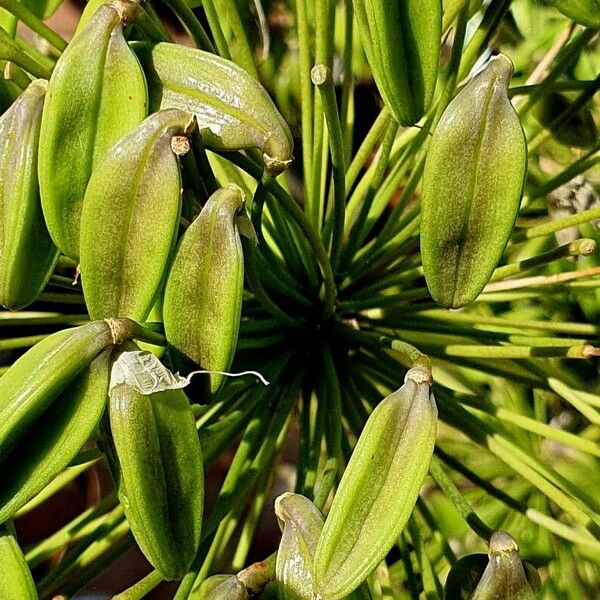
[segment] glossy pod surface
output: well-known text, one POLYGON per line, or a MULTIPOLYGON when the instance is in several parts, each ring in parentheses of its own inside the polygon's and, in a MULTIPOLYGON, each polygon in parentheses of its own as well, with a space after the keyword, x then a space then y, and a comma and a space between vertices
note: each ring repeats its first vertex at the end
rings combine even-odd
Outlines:
POLYGON ((41 292, 51 275, 58 255, 58 250, 54 245, 47 230, 41 207, 37 171, 39 132, 47 84, 43 79, 32 82, 5 114, 0 117, 0 222, 0 304, 11 310, 19 310, 34 301, 41 292))
POLYGON ((126 317, 143 322, 150 311, 159 291, 176 236, 181 210, 181 179, 178 158, 172 148, 173 136, 188 134, 193 127, 193 118, 190 114, 172 109, 158 112, 149 117, 132 132, 112 147, 94 170, 85 196, 81 225, 81 267, 83 291, 91 318, 126 317))
POLYGON ((458 93, 446 109, 433 135, 424 170, 421 225, 421 252, 426 281, 433 299, 444 307, 458 308, 475 300, 489 280, 501 257, 510 235, 519 207, 526 170, 526 141, 520 122, 508 97, 507 92, 513 65, 507 57, 498 55, 458 93))
POLYGON ((245 71, 233 62, 207 52, 169 43, 160 43, 155 45, 139 44, 135 48, 148 78, 151 110, 162 108, 175 108, 193 113, 196 117, 203 143, 209 149, 234 150, 248 148, 259 148, 263 153, 266 168, 275 174, 284 170, 292 160, 293 142, 289 128, 263 87, 245 71))
MULTIPOLYGON (((244 198, 240 189, 233 185, 216 191, 209 199, 200 214, 187 230, 182 239, 168 277, 163 308, 165 330, 173 359, 177 365, 187 371, 192 370, 194 364, 211 371, 226 371, 231 364, 236 347, 241 313, 244 273, 243 253, 236 219, 244 207, 244 198)), ((212 393, 217 390, 222 380, 222 375, 210 374, 210 385, 212 393)))
POLYGON ((400 125, 412 125, 422 117, 432 101, 437 78, 441 44, 442 22, 442 4, 440 0, 353 0, 363 44, 378 88, 385 102, 400 125))
POLYGON ((403 387, 384 399, 372 412, 359 438, 339 485, 317 546, 314 562, 314 573, 316 588, 324 600, 340 600, 357 588, 385 557, 402 531, 412 511, 431 460, 436 435, 437 409, 431 390, 431 373, 427 368, 420 366, 408 370, 403 387))
POLYGON ((39 174, 43 210, 51 236, 62 252, 73 259, 79 259, 79 240, 81 212, 85 191, 93 168, 113 144, 138 125, 146 117, 147 105, 146 83, 138 61, 123 37, 121 16, 115 7, 107 4, 100 7, 86 26, 74 38, 58 61, 49 82, 47 98, 43 114, 40 138, 39 174))

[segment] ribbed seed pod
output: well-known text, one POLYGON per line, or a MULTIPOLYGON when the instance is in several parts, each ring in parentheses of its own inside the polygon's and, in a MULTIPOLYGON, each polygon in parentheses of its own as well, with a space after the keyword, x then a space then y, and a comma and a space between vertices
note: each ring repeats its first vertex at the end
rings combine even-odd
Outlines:
POLYGON ((76 35, 57 63, 49 83, 40 136, 39 176, 43 210, 51 236, 61 252, 74 259, 78 259, 81 209, 86 188, 93 168, 112 145, 137 126, 146 117, 147 103, 146 83, 139 63, 123 37, 122 26, 135 8, 135 4, 126 0, 119 0, 118 4, 101 6, 84 29, 76 35))
POLYGON ((168 389, 169 381, 164 381, 165 390, 153 392, 139 382, 145 379, 138 376, 148 368, 137 353, 123 352, 113 366, 109 396, 109 410, 110 428, 117 464, 111 466, 118 475, 116 483, 119 497, 135 538, 145 556, 165 579, 179 579, 185 574, 196 552, 200 539, 204 492, 202 455, 194 418, 189 402, 182 389, 168 389))
POLYGON ((58 250, 54 245, 47 230, 41 207, 37 171, 38 148, 40 125, 47 84, 43 79, 32 82, 5 114, 0 117, 0 228, 0 304, 11 310, 18 310, 33 302, 41 292, 51 275, 58 255, 58 250))
POLYGON ((215 575, 203 581, 201 585, 190 593, 189 600, 248 600, 249 597, 248 592, 236 575, 215 575))
POLYGON ((194 124, 193 116, 174 109, 157 112, 149 117, 132 132, 112 147, 94 170, 86 192, 81 221, 81 260, 82 285, 87 307, 92 318, 128 317, 141 322, 147 317, 156 299, 176 236, 181 210, 181 179, 177 153, 183 153, 187 144, 187 137, 177 138, 189 134, 194 124))
POLYGON ((548 0, 548 3, 555 7, 559 11, 567 17, 580 24, 595 29, 600 27, 600 0, 548 0))
POLYGON ((518 552, 518 547, 515 541, 507 532, 497 532, 492 535, 489 545, 489 562, 472 596, 472 600, 495 600, 499 598, 506 600, 535 600, 536 596, 527 579, 523 565, 518 552))
POLYGON ((354 0, 354 6, 359 24, 362 42, 378 88, 385 102, 398 122, 405 126, 414 124, 423 116, 431 103, 436 83, 441 45, 442 23, 442 0, 354 0))
POLYGON ((0 399, 0 465, 14 447, 28 432, 31 427, 91 362, 101 352, 128 338, 132 333, 127 322, 116 320, 95 321, 82 326, 57 332, 44 339, 19 358, 0 379, 0 388, 2 392, 0 399))
POLYGON ((195 114, 203 143, 207 148, 227 150, 258 148, 262 150, 266 168, 273 174, 281 173, 292 161, 293 143, 289 128, 263 87, 245 71, 233 62, 203 51, 171 43, 160 43, 153 46, 146 44, 139 44, 134 47, 148 78, 151 109, 177 108, 195 114))
MULTIPOLYGON (((189 373, 194 364, 211 371, 225 371, 230 367, 236 347, 241 312, 244 271, 243 253, 236 218, 244 208, 244 195, 238 186, 231 185, 216 192, 210 197, 200 214, 184 234, 168 277, 163 308, 164 325, 172 357, 177 367, 189 373)), ((222 380, 222 375, 210 374, 210 386, 212 393, 217 390, 222 380)))
POLYGON ((23 431, 12 450, 0 464, 4 484, 0 490, 0 522, 12 517, 16 512, 47 485, 68 465, 88 439, 99 422, 105 408, 107 399, 112 349, 104 350, 64 391, 59 394, 36 422, 23 431))
POLYGON ((433 299, 444 307, 458 308, 475 300, 489 280, 501 257, 510 235, 519 207, 526 170, 526 141, 519 119, 508 97, 507 91, 513 65, 505 55, 498 55, 489 62, 483 71, 474 77, 447 107, 433 135, 424 169, 421 226, 421 252, 426 281, 433 299))
POLYGON ((8 599, 29 600, 37 600, 38 597, 34 581, 22 551, 13 533, 6 523, 0 526, 0 597, 8 599))
POLYGON ((275 499, 275 512, 282 531, 282 535, 277 554, 276 571, 276 578, 278 583, 280 600, 314 600, 315 594, 313 575, 313 560, 318 541, 323 527, 324 519, 321 513, 309 499, 297 494, 287 493, 275 499))
POLYGON ((413 509, 432 457, 436 433, 437 409, 431 390, 431 372, 424 366, 416 366, 407 372, 404 385, 397 391, 385 398, 371 414, 361 434, 339 485, 317 546, 314 562, 314 573, 316 588, 324 600, 339 600, 357 588, 384 558, 402 531, 413 509))

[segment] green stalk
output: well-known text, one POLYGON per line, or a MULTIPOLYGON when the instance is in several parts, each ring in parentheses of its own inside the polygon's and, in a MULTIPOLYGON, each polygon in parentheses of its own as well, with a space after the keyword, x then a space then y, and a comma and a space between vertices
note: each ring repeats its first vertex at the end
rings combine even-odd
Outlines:
POLYGON ((247 32, 247 27, 245 27, 240 13, 238 3, 234 0, 228 3, 229 8, 228 13, 230 26, 236 41, 239 54, 236 61, 249 73, 258 81, 259 77, 247 32))
POLYGON ((332 239, 331 244, 331 263, 333 271, 336 272, 344 232, 345 214, 345 199, 346 195, 345 186, 345 153, 341 125, 337 106, 337 102, 330 69, 325 64, 318 64, 311 70, 311 80, 320 93, 326 121, 329 133, 329 141, 333 174, 334 198, 332 239))
POLYGON ((312 223, 316 225, 314 218, 314 198, 310 192, 313 188, 312 150, 313 146, 313 124, 312 120, 313 102, 313 92, 310 77, 311 61, 309 26, 307 12, 307 0, 296 0, 296 16, 300 73, 300 92, 302 139, 302 153, 305 211, 312 223))
POLYGON ((569 257, 588 256, 592 254, 596 251, 596 243, 593 239, 582 238, 555 248, 539 255, 497 268, 490 279, 491 282, 497 281, 518 275, 540 266, 544 266, 561 259, 569 257))
POLYGON ((18 44, 0 27, 0 60, 11 61, 35 77, 45 79, 49 79, 53 68, 47 64, 47 60, 42 60, 36 53, 36 57, 32 56, 33 52, 26 52, 20 48, 18 44))
POLYGON ((142 600, 161 583, 165 580, 163 578, 155 569, 138 581, 132 586, 126 590, 112 597, 112 600, 142 600))
POLYGON ((162 0, 163 3, 169 7, 180 21, 183 26, 186 30, 197 47, 208 52, 215 53, 215 49, 202 25, 191 9, 188 5, 185 0, 162 0))
POLYGON ((3 8, 14 16, 28 27, 32 31, 50 44, 54 48, 60 52, 64 51, 68 44, 62 37, 49 27, 25 6, 21 4, 16 0, 0 0, 0 8, 3 8))
POLYGON ((556 189, 570 181, 580 174, 589 170, 600 163, 600 140, 599 142, 560 173, 534 189, 528 198, 528 203, 548 195, 555 191, 556 189))

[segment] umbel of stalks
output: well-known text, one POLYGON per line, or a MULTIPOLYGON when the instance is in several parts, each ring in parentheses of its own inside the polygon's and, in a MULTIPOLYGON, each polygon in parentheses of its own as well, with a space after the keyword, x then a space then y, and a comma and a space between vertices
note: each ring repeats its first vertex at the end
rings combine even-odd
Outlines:
POLYGON ((63 253, 74 259, 79 259, 80 220, 84 195, 93 168, 111 146, 139 124, 147 114, 147 92, 145 79, 140 66, 123 35, 123 22, 135 5, 127 0, 121 0, 114 5, 106 4, 101 6, 83 29, 77 33, 56 64, 49 82, 47 98, 43 113, 40 138, 39 177, 43 210, 50 233, 55 243, 63 253))
POLYGON ((135 49, 147 74, 151 110, 175 108, 193 113, 196 117, 203 143, 207 148, 226 150, 258 148, 262 151, 266 169, 273 174, 281 173, 292 162, 293 142, 289 127, 262 86, 244 70, 234 63, 211 53, 175 44, 159 43, 154 46, 143 44, 136 45, 135 49))
POLYGON ((172 388, 174 377, 150 353, 140 353, 132 343, 117 359, 112 368, 109 398, 110 435, 108 457, 120 500, 134 536, 144 555, 165 579, 179 579, 185 574, 195 554, 200 541, 204 491, 203 466, 200 444, 191 407, 179 384, 172 388))
POLYGON ((403 386, 380 403, 370 416, 362 432, 342 477, 316 549, 314 564, 315 587, 324 600, 340 600, 357 588, 385 557, 402 531, 413 509, 432 457, 436 434, 437 408, 431 390, 432 381, 429 366, 419 364, 408 371, 403 386))
MULTIPOLYGON (((177 367, 187 372, 193 370, 195 365, 210 371, 225 371, 231 366, 237 342, 242 303, 244 272, 243 252, 238 227, 238 218, 245 218, 243 192, 236 185, 230 185, 217 191, 210 197, 199 215, 184 234, 168 277, 163 308, 164 324, 172 358, 177 367)), ((223 376, 213 372, 210 376, 210 388, 213 393, 220 387, 223 376)))
POLYGON ((519 207, 525 177, 527 160, 526 140, 518 117, 508 97, 507 91, 513 69, 511 61, 505 55, 498 55, 458 93, 446 109, 433 135, 424 168, 421 226, 421 250, 424 272, 429 290, 434 300, 443 307, 459 308, 475 300, 489 280, 508 242, 519 207))
POLYGON ((126 322, 112 321, 95 321, 82 326, 58 332, 40 342, 15 362, 0 380, 0 468, 6 481, 0 490, 0 523, 9 518, 66 467, 87 440, 98 423, 106 404, 111 350, 114 346, 131 335, 126 322))
POLYGON ((357 15, 363 45, 379 91, 394 117, 402 126, 415 124, 425 113, 432 101, 437 78, 441 44, 442 22, 442 0, 354 0, 353 4, 357 15))
POLYGON ((51 275, 59 252, 51 240, 45 224, 40 202, 37 166, 40 125, 47 86, 45 79, 32 82, 5 114, 0 117, 0 228, 0 304, 11 310, 18 310, 33 302, 41 292, 51 275))
POLYGON ((134 130, 112 147, 94 170, 85 195, 81 223, 81 269, 83 290, 88 310, 92 318, 127 317, 140 321, 145 320, 160 290, 167 265, 174 246, 181 210, 181 177, 177 153, 182 153, 187 145, 187 137, 194 128, 194 117, 188 113, 173 109, 157 112, 146 119, 134 130))

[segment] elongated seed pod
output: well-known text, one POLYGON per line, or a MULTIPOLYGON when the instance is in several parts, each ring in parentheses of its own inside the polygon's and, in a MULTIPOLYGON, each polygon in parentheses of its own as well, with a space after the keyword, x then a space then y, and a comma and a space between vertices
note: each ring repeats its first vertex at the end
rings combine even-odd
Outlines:
POLYGON ((22 600, 37 600, 38 596, 36 590, 34 581, 22 551, 13 533, 6 524, 0 525, 0 597, 8 599, 11 598, 22 600))
MULTIPOLYGON (((149 313, 157 296, 176 236, 181 210, 181 180, 178 159, 172 147, 175 136, 184 136, 192 130, 194 121, 190 114, 172 109, 154 113, 132 132, 112 147, 94 170, 87 189, 82 213, 81 228, 80 263, 83 291, 91 318, 128 317, 142 322, 149 313)), ((184 151, 175 147, 176 152, 184 151)))
POLYGON ((412 125, 422 117, 432 101, 438 72, 441 44, 442 22, 442 0, 353 0, 363 44, 376 84, 386 104, 390 109, 395 119, 402 125, 412 125))
POLYGON ((95 321, 82 326, 57 332, 49 336, 37 344, 16 361, 0 379, 0 388, 3 392, 0 396, 0 464, 20 439, 27 433, 29 429, 57 398, 91 362, 98 355, 104 350, 126 339, 131 333, 126 322, 117 320, 95 321))
MULTIPOLYGON (((216 192, 210 197, 200 214, 183 236, 167 280, 163 310, 165 330, 173 359, 177 365, 186 371, 192 370, 190 363, 212 371, 225 371, 230 367, 237 342, 242 300, 244 270, 243 253, 236 218, 244 208, 243 192, 236 186, 231 185, 216 192)), ((222 375, 210 374, 210 385, 212 393, 217 390, 222 380, 222 375)))
POLYGON ((4 484, 0 490, 0 522, 4 521, 12 516, 56 477, 68 465, 88 439, 97 425, 106 406, 111 362, 110 357, 112 349, 104 351, 63 391, 54 400, 38 420, 21 437, 7 457, 0 463, 4 484))
POLYGON ((369 417, 341 480, 317 546, 314 563, 314 574, 317 590, 324 600, 337 600, 349 594, 374 570, 394 544, 410 516, 429 466, 435 441, 437 410, 431 390, 431 373, 425 366, 416 366, 407 372, 403 386, 380 403, 369 417))
POLYGON ((277 554, 276 571, 276 578, 278 583, 280 600, 313 600, 315 596, 313 573, 313 560, 318 541, 323 527, 324 519, 320 512, 309 499, 297 494, 287 493, 275 499, 275 512, 282 531, 282 535, 277 554))
POLYGON ((523 564, 519 556, 518 547, 514 539, 508 534, 504 532, 496 532, 491 536, 489 548, 489 562, 472 596, 472 600, 494 600, 498 598, 509 600, 535 600, 536 596, 527 579, 523 564))
POLYGON ((580 24, 595 29, 600 27, 600 0, 548 0, 548 3, 555 7, 559 11, 567 17, 580 24))
POLYGON ((54 245, 47 230, 41 207, 37 171, 38 146, 40 125, 47 84, 45 80, 35 80, 29 86, 5 114, 0 119, 0 228, 0 304, 11 310, 18 310, 33 302, 41 292, 51 275, 58 255, 58 250, 54 245))
MULTIPOLYGON (((109 395, 109 409, 110 429, 118 464, 112 467, 118 471, 117 482, 118 494, 133 534, 143 553, 165 579, 178 579, 185 574, 196 552, 200 539, 204 490, 202 454, 193 414, 185 393, 180 389, 168 389, 159 392, 145 393, 146 387, 139 387, 135 376, 123 378, 119 375, 111 384, 109 395)), ((138 361, 139 356, 124 352, 114 364, 113 373, 120 372, 119 361, 138 361)), ((143 360, 136 368, 124 370, 129 374, 144 369, 143 360)))
POLYGON ((43 115, 40 138, 39 175, 43 211, 52 238, 62 252, 74 259, 79 258, 79 237, 81 210, 86 188, 93 168, 111 146, 138 125, 146 117, 147 103, 146 83, 139 63, 123 37, 122 24, 132 3, 120 0, 121 13, 112 5, 101 6, 84 29, 76 35, 58 61, 50 79, 43 115))
POLYGON ((292 161, 293 143, 289 128, 263 87, 245 71, 233 62, 207 52, 175 44, 159 43, 154 46, 143 44, 136 45, 135 49, 148 77, 151 110, 175 108, 191 112, 196 116, 203 144, 210 149, 233 150, 247 148, 258 148, 262 150, 266 169, 275 174, 282 172, 292 161))
POLYGON ((433 135, 424 170, 421 227, 421 249, 424 272, 431 295, 437 303, 445 307, 461 307, 473 301, 480 294, 500 259, 510 235, 518 211, 526 170, 526 141, 521 125, 507 95, 508 86, 512 72, 512 64, 507 57, 500 55, 493 58, 481 73, 475 76, 447 107, 433 135))
POLYGON ((215 575, 203 581, 201 585, 190 592, 189 600, 248 600, 249 597, 248 592, 236 575, 215 575))

